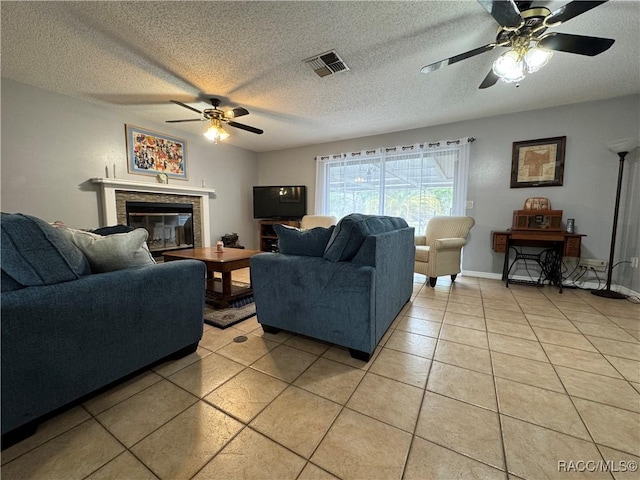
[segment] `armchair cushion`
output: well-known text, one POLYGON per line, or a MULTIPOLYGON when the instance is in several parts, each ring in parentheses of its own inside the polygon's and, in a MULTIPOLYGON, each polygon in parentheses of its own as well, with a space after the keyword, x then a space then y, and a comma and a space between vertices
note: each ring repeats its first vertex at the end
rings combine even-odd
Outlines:
POLYGON ((335 226, 337 222, 337 218, 335 216, 319 215, 306 215, 302 217, 300 224, 300 230, 309 230, 313 228, 320 227, 326 227, 335 226))
POLYGON ((420 245, 416 245, 415 257, 415 261, 422 262, 428 262, 429 256, 430 247, 428 246, 420 245))
POLYGON ((307 230, 300 230, 296 228, 278 224, 272 226, 278 237, 278 242, 279 252, 286 255, 294 255, 318 257, 322 257, 328 242, 334 229, 334 225, 328 228, 318 227, 307 230))

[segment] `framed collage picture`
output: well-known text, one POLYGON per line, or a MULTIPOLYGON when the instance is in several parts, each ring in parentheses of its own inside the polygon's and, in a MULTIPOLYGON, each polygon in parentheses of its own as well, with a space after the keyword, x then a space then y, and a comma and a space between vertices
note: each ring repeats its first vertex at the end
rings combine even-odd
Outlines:
POLYGON ((133 174, 154 175, 164 174, 169 178, 188 180, 187 163, 187 148, 185 140, 173 137, 131 125, 125 125, 126 135, 128 166, 128 172, 133 174))

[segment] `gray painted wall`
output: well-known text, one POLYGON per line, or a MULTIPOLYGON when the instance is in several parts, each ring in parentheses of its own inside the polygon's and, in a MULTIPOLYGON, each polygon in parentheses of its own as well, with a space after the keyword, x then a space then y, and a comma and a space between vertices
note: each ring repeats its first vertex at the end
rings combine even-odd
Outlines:
MULTIPOLYGON (((510 228, 513 210, 522 208, 525 199, 534 196, 550 197, 554 209, 564 210, 564 219, 575 218, 577 232, 589 235, 583 241, 582 257, 608 259, 617 176, 618 157, 607 149, 606 143, 615 139, 638 136, 640 129, 640 96, 635 95, 606 100, 539 110, 374 136, 259 154, 259 180, 262 185, 285 183, 305 184, 309 186, 309 212, 313 213, 315 189, 315 156, 374 148, 472 136, 476 138, 471 148, 468 200, 474 201, 474 208, 466 212, 477 220, 464 255, 463 269, 468 271, 501 273, 503 256, 491 252, 491 230, 510 228), (512 142, 557 136, 567 136, 563 187, 510 189, 512 142)), ((639 210, 638 149, 628 156, 625 174, 624 211, 620 214, 616 258, 628 260, 632 256, 639 256, 640 248, 638 237, 639 210)), ((618 268, 616 275, 621 275, 620 284, 638 290, 638 269, 618 268)))
MULTIPOLYGON (((189 180, 171 182, 199 186, 204 177, 208 186, 217 189, 217 197, 211 200, 211 240, 216 242, 223 233, 238 232, 242 243, 249 248, 257 247, 257 222, 252 219, 251 186, 258 184, 305 184, 309 186, 309 212, 313 212, 315 189, 315 155, 470 136, 477 139, 472 145, 468 199, 474 201, 474 208, 467 212, 477 219, 464 258, 464 270, 497 273, 501 271, 502 257, 490 251, 490 230, 510 227, 513 210, 521 208, 525 198, 532 196, 548 196, 555 208, 564 210, 564 218, 575 218, 577 231, 588 235, 583 241, 583 257, 608 259, 618 162, 617 156, 606 149, 609 140, 637 135, 640 130, 640 96, 631 96, 476 120, 273 152, 257 154, 225 144, 211 145, 199 135, 187 136, 164 123, 151 124, 147 121, 86 102, 2 79, 2 165, 0 207, 6 212, 25 212, 51 221, 60 220, 78 229, 99 227, 99 191, 87 179, 105 175, 105 168, 116 163, 117 177, 140 181, 153 181, 152 177, 127 174, 124 124, 128 123, 184 138, 188 141, 189 180), (567 135, 564 183, 562 187, 509 189, 512 141, 567 135)), ((639 256, 640 180, 639 154, 637 149, 627 158, 616 254, 617 260, 639 256)), ((636 291, 640 290, 639 270, 619 266, 616 273, 618 283, 636 291)))
POLYGON ((252 214, 251 186, 258 182, 257 157, 255 153, 225 144, 213 145, 200 135, 186 136, 165 123, 152 124, 147 121, 86 102, 3 79, 2 84, 2 147, 1 209, 5 212, 24 212, 49 221, 60 220, 74 228, 94 228, 100 225, 99 189, 87 181, 93 177, 104 177, 107 165, 111 176, 112 164, 116 164, 116 177, 142 182, 155 182, 155 177, 127 174, 125 124, 130 124, 176 136, 187 140, 188 181, 169 179, 172 184, 201 186, 203 177, 207 186, 216 189, 216 197, 210 199, 211 240, 213 245, 225 233, 238 232, 241 242, 249 248, 257 246, 256 226, 252 214))

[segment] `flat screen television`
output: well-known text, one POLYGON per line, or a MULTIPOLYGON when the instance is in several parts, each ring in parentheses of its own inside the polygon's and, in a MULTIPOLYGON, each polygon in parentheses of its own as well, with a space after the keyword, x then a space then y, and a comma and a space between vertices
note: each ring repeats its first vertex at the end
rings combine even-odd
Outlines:
POLYGON ((253 186, 253 196, 254 218, 259 219, 298 219, 302 217, 306 214, 306 186, 253 186))

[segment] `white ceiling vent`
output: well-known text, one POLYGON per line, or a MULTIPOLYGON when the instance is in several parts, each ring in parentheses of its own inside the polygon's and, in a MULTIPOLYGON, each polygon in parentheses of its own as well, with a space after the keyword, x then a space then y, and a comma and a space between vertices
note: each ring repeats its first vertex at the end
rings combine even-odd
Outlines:
POLYGON ((317 55, 303 61, 305 63, 311 66, 316 74, 321 77, 324 77, 336 73, 349 70, 349 68, 334 50, 318 55, 317 55))

